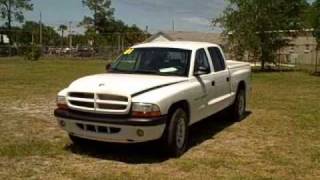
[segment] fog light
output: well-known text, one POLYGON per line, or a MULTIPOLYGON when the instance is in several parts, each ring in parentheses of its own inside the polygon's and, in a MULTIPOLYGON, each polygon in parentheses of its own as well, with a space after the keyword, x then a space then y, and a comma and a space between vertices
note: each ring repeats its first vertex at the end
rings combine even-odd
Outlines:
POLYGON ((137 134, 139 137, 143 137, 144 135, 144 131, 140 129, 137 130, 137 134))
POLYGON ((61 127, 65 127, 65 125, 66 125, 64 121, 60 120, 62 121, 59 121, 59 123, 61 127))

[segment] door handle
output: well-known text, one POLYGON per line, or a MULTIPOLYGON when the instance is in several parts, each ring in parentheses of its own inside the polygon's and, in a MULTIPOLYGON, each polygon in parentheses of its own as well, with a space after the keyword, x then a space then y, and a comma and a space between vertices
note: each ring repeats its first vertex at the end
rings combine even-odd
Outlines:
POLYGON ((213 86, 215 86, 215 81, 212 81, 211 84, 213 86))

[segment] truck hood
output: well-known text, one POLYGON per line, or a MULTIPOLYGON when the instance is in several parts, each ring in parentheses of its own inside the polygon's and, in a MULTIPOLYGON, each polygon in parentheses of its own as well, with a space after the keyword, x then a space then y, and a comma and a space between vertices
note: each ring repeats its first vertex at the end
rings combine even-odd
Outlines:
POLYGON ((101 74, 84 77, 77 80, 72 83, 68 88, 68 92, 86 92, 99 93, 114 94, 130 96, 134 94, 142 92, 147 90, 172 84, 187 80, 186 77, 160 76, 147 75, 127 74, 119 74, 107 73, 105 74, 101 74))

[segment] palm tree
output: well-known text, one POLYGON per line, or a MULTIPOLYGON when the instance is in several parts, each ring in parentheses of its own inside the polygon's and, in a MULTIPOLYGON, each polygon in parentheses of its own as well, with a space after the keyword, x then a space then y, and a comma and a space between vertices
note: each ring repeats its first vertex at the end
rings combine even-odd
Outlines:
POLYGON ((61 47, 63 47, 64 43, 63 44, 64 38, 64 33, 67 29, 67 26, 62 24, 62 25, 59 26, 59 30, 61 31, 61 47))

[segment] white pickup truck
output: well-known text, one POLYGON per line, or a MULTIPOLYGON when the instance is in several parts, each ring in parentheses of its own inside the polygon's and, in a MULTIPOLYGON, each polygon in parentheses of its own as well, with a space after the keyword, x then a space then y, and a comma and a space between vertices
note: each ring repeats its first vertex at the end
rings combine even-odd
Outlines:
POLYGON ((60 126, 67 131, 73 143, 82 143, 84 139, 108 142, 127 143, 136 143, 162 139, 164 143, 164 148, 174 156, 179 156, 184 153, 187 147, 188 127, 197 122, 227 108, 234 119, 239 120, 243 117, 250 89, 250 83, 251 69, 248 63, 232 61, 225 61, 224 55, 220 47, 215 44, 195 42, 159 42, 136 45, 127 50, 113 63, 107 67, 108 73, 84 77, 75 81, 68 87, 57 94, 57 108, 54 113, 60 126))

